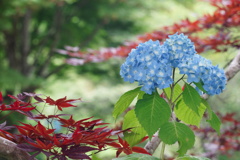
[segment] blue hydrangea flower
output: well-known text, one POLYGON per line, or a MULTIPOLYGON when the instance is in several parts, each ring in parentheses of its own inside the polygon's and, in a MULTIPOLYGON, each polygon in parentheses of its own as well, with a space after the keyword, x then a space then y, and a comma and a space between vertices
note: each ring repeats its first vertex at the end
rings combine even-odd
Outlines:
POLYGON ((132 84, 135 80, 136 81, 142 86, 141 90, 145 91, 146 93, 151 94, 156 88, 160 88, 161 89, 169 87, 172 82, 173 84, 173 81, 171 77, 172 71, 172 67, 170 62, 169 61, 169 56, 167 48, 159 43, 159 41, 155 41, 149 40, 149 41, 139 44, 139 45, 136 49, 132 49, 132 50, 126 60, 121 66, 120 75, 123 77, 124 81, 128 81, 132 84))
POLYGON ((173 82, 172 76, 172 72, 173 68, 179 68, 181 74, 187 74, 187 83, 198 82, 203 83, 203 87, 209 95, 212 95, 221 93, 225 87, 226 83, 226 78, 223 70, 218 68, 218 66, 213 66, 211 62, 197 54, 196 53, 195 48, 193 42, 182 34, 175 34, 170 36, 161 46, 159 41, 154 41, 150 40, 144 43, 140 43, 135 50, 133 48, 126 59, 125 63, 122 64, 120 72, 121 77, 126 81, 132 83, 136 81, 142 86, 141 90, 147 92, 145 93, 151 94, 156 88, 163 89, 169 87, 173 82))
POLYGON ((197 54, 196 54, 192 56, 184 59, 178 66, 180 71, 180 74, 186 74, 188 77, 187 82, 191 83, 192 82, 199 82, 203 77, 208 76, 209 68, 212 64, 211 61, 208 60, 201 56, 197 54))
POLYGON ((170 61, 173 67, 178 67, 178 66, 183 60, 192 56, 196 54, 194 43, 186 36, 183 35, 185 34, 180 34, 178 35, 177 33, 173 35, 170 35, 168 39, 167 38, 164 44, 168 50, 168 52, 170 56, 170 61))
POLYGON ((224 70, 221 69, 217 66, 211 66, 210 68, 209 66, 209 71, 208 75, 203 76, 202 79, 203 83, 204 83, 203 87, 207 92, 210 95, 220 94, 225 88, 227 80, 225 75, 224 70))
POLYGON ((203 87, 209 95, 212 95, 221 93, 225 87, 226 83, 226 78, 223 70, 219 68, 217 67, 219 66, 213 66, 210 60, 208 60, 201 56, 197 54, 196 53, 193 57, 185 59, 179 66, 180 74, 186 74, 188 77, 187 82, 191 83, 192 82, 200 82, 200 80, 203 84, 203 87))

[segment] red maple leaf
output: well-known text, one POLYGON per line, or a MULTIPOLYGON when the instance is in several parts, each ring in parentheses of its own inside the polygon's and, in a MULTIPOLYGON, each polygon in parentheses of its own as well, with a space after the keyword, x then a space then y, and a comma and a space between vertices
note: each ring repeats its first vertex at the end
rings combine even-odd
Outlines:
POLYGON ((65 127, 73 127, 74 126, 76 122, 72 117, 72 115, 68 120, 58 117, 59 121, 63 124, 60 126, 65 127))
POLYGON ((13 134, 1 129, 0 130, 0 137, 2 137, 11 141, 15 141, 15 136, 13 134))
POLYGON ((44 99, 47 104, 52 105, 56 105, 61 112, 62 110, 62 108, 72 107, 76 107, 77 106, 70 104, 75 101, 82 100, 80 99, 72 99, 68 100, 67 101, 66 96, 63 98, 61 98, 57 100, 56 101, 49 97, 48 97, 45 99, 44 99))
POLYGON ((147 154, 152 155, 149 153, 143 148, 137 146, 133 146, 135 147, 132 147, 132 151, 138 153, 147 154))
POLYGON ((39 137, 43 137, 48 140, 50 140, 53 138, 51 137, 53 136, 49 135, 53 133, 55 129, 48 129, 39 122, 37 122, 39 123, 35 126, 33 131, 36 136, 39 137))
POLYGON ((33 139, 37 138, 38 137, 44 138, 48 140, 51 140, 53 137, 51 135, 54 131, 56 129, 48 129, 45 127, 39 122, 38 123, 36 126, 34 126, 20 122, 20 123, 24 125, 22 126, 18 126, 16 125, 17 128, 21 134, 33 139))
POLYGON ((56 145, 58 147, 67 146, 68 144, 72 144, 72 140, 61 135, 57 136, 56 133, 53 138, 53 142, 55 146, 56 145))
POLYGON ((50 142, 46 143, 45 143, 38 139, 37 138, 35 143, 28 141, 26 142, 33 146, 41 149, 48 150, 52 149, 54 145, 52 144, 54 143, 48 143, 50 142))
POLYGON ((108 143, 108 145, 112 146, 118 149, 116 153, 117 158, 122 152, 123 152, 128 155, 134 153, 132 152, 147 154, 151 155, 151 154, 147 152, 144 148, 138 147, 137 146, 131 147, 130 146, 127 141, 124 140, 119 137, 118 136, 118 140, 120 144, 114 143, 108 143))
POLYGON ((0 107, 0 110, 5 111, 10 110, 21 111, 25 112, 30 111, 36 108, 34 107, 32 107, 33 106, 29 103, 22 102, 18 101, 15 101, 15 102, 9 105, 2 104, 0 107), (31 107, 27 107, 30 106, 31 106, 31 107))

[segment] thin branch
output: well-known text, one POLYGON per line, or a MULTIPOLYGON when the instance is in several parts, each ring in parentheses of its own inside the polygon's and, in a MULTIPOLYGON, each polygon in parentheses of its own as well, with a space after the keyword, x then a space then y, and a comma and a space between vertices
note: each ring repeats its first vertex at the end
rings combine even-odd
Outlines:
POLYGON ((47 74, 42 77, 45 78, 45 79, 54 74, 58 72, 68 64, 65 63, 63 64, 58 66, 53 70, 47 74))

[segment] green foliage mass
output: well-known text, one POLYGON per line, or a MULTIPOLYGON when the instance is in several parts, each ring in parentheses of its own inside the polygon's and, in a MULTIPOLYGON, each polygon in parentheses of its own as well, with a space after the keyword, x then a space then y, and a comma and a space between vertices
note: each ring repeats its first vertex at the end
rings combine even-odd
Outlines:
POLYGON ((41 0, 13 0, 9 1, 0 1, 0 8, 1 11, 0 16, 0 58, 1 75, 11 83, 11 79, 18 79, 18 82, 9 84, 4 81, 0 82, 0 88, 10 93, 16 91, 16 87, 21 91, 33 91, 41 86, 41 82, 52 75, 57 75, 57 77, 63 77, 70 68, 64 62, 65 57, 56 53, 56 49, 62 49, 67 45, 81 47, 81 49, 91 48, 95 48, 119 45, 122 41, 127 39, 132 36, 145 31, 144 26, 137 24, 136 13, 136 6, 144 7, 144 1, 134 2, 111 0, 94 0, 90 1, 62 0, 53 1, 41 0), (10 68, 15 74, 10 75, 7 73, 10 68))
MULTIPOLYGON (((7 92, 29 91, 33 92, 36 89, 52 75, 56 75, 56 78, 63 77, 67 77, 66 73, 73 68, 64 64, 65 57, 56 53, 55 49, 62 49, 66 45, 81 47, 84 50, 88 48, 96 49, 100 47, 116 46, 127 40, 131 40, 135 35, 156 29, 160 26, 166 25, 170 25, 174 22, 187 16, 191 19, 197 17, 191 16, 191 10, 200 11, 197 6, 205 4, 195 0, 179 2, 175 0, 168 1, 140 0, 136 1, 116 0, 80 0, 55 0, 51 1, 47 0, 13 0, 9 1, 5 0, 0 2, 0 67, 3 68, 2 73, 8 80, 13 79, 18 79, 20 74, 24 79, 24 81, 19 80, 18 82, 11 85, 5 83, 1 83, 0 87, 7 92), (14 76, 9 76, 6 72, 6 67, 19 73, 14 76), (181 9, 181 15, 171 11, 181 9)), ((99 66, 94 65, 90 66, 73 67, 81 74, 94 71, 93 75, 98 75, 109 74, 98 69, 99 66)), ((209 11, 209 6, 203 8, 209 11)), ((108 67, 108 70, 113 68, 108 67)))

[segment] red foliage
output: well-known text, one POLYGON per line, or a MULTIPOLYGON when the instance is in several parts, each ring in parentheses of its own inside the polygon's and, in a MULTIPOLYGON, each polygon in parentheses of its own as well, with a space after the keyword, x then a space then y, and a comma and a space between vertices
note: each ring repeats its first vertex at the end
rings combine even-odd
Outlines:
POLYGON ((31 103, 24 102, 20 100, 20 99, 10 95, 8 96, 16 100, 15 102, 9 105, 5 105, 5 104, 1 102, 3 102, 3 98, 1 94, 0 96, 0 102, 1 100, 0 110, 3 111, 14 110, 21 111, 25 112, 30 111, 35 109, 36 108, 32 106, 31 103))
POLYGON ((62 98, 61 98, 57 100, 56 101, 49 97, 45 98, 47 99, 44 99, 47 104, 52 105, 56 105, 58 108, 58 110, 62 111, 62 108, 73 107, 77 107, 73 105, 72 106, 71 102, 74 102, 78 100, 82 100, 80 99, 73 99, 67 100, 66 97, 62 98))
POLYGON ((90 49, 86 51, 76 51, 76 47, 66 47, 66 50, 58 50, 59 53, 68 55, 73 58, 69 58, 66 62, 72 65, 82 65, 89 62, 100 62, 108 59, 114 57, 126 57, 131 50, 131 49, 136 47, 139 43, 144 42, 149 40, 149 39, 162 41, 166 39, 168 35, 173 34, 177 32, 182 33, 189 36, 191 40, 195 43, 196 50, 199 53, 212 49, 218 52, 226 50, 228 46, 240 48, 240 39, 230 32, 229 29, 233 27, 240 27, 240 0, 231 0, 227 1, 223 0, 205 0, 217 8, 213 14, 206 14, 194 21, 191 21, 188 19, 183 20, 170 26, 166 26, 161 28, 157 31, 151 32, 138 37, 138 41, 134 42, 128 42, 121 46, 114 48, 115 47, 107 48, 102 48, 99 50, 94 50, 90 49), (205 31, 213 27, 216 31, 216 34, 207 37, 201 38, 197 36, 197 33, 205 31))
POLYGON ((240 138, 239 140, 240 132, 240 121, 238 116, 234 113, 230 113, 225 115, 218 114, 219 117, 222 121, 221 134, 217 135, 215 131, 211 128, 208 127, 204 128, 194 128, 196 132, 197 133, 198 133, 202 141, 205 152, 203 156, 210 158, 216 158, 220 155, 227 155, 230 159, 231 157, 233 152, 239 152, 240 148, 240 138))
POLYGON ((25 111, 30 111, 36 108, 34 107, 26 107, 30 105, 31 104, 26 104, 22 106, 21 106, 19 101, 15 101, 14 103, 9 105, 9 107, 8 107, 4 104, 1 105, 0 108, 2 111, 13 110, 17 110, 27 112, 25 111))
POLYGON ((119 143, 114 142, 107 144, 116 148, 117 148, 116 156, 118 157, 122 152, 128 155, 133 153, 133 152, 145 154, 149 154, 150 156, 150 153, 149 153, 143 148, 135 146, 131 147, 128 143, 128 142, 124 140, 119 137, 118 138, 119 143))
POLYGON ((61 116, 69 116, 68 114, 46 115, 36 109, 40 106, 40 103, 44 103, 44 105, 55 106, 58 110, 62 111, 62 108, 75 107, 77 106, 71 104, 81 99, 73 99, 67 100, 66 97, 55 100, 49 97, 42 98, 35 94, 31 93, 25 93, 14 96, 9 96, 15 101, 9 105, 3 104, 3 100, 1 92, 0 97, 1 104, 0 111, 15 111, 20 113, 35 121, 33 125, 20 122, 22 125, 15 125, 15 127, 19 132, 19 134, 13 134, 7 131, 8 130, 14 128, 10 126, 6 126, 6 122, 0 124, 0 136, 18 144, 18 147, 28 152, 35 152, 32 157, 37 155, 42 152, 48 157, 55 159, 65 159, 69 158, 76 159, 91 159, 87 153, 87 152, 96 150, 96 153, 107 149, 107 146, 111 146, 117 149, 117 155, 120 155, 120 150, 124 148, 123 152, 127 154, 134 152, 147 153, 143 148, 135 147, 130 148, 126 141, 118 138, 119 143, 113 136, 123 132, 124 131, 115 131, 106 127, 101 126, 108 124, 102 122, 100 119, 92 120, 92 117, 79 120, 75 120, 72 115, 68 118, 61 118, 61 116), (65 129, 65 133, 60 133, 55 130, 53 121, 59 121, 65 129), (48 123, 48 127, 44 126, 40 120, 46 120, 48 123), (32 96, 37 102, 33 103, 30 102, 32 96), (40 114, 34 115, 33 110, 40 114))

